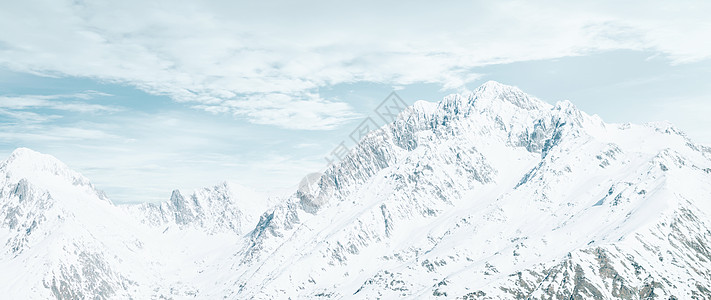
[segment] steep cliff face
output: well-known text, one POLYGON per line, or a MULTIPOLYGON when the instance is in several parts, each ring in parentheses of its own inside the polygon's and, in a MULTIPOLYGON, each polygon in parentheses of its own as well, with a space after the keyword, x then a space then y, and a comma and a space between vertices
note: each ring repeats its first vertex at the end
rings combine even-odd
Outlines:
POLYGON ((496 299, 524 298, 543 299, 702 299, 711 297, 711 149, 692 142, 669 124, 608 124, 577 109, 568 100, 551 105, 509 86, 489 81, 469 95, 452 95, 437 103, 418 101, 390 124, 366 136, 348 157, 327 169, 314 185, 274 202, 235 185, 223 184, 188 194, 176 190, 167 202, 116 207, 86 180, 54 159, 22 148, 0 165, 0 221, 0 237, 4 244, 0 265, 18 285, 2 286, 8 295, 104 298, 134 297, 271 298, 435 298, 496 299))

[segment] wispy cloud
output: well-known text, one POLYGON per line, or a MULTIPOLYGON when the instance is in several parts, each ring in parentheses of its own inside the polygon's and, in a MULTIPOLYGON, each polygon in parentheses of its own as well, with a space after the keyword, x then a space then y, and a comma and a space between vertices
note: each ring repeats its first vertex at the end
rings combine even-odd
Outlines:
POLYGON ((53 1, 37 5, 22 1, 5 5, 0 13, 0 28, 14 28, 0 32, 0 65, 19 71, 56 76, 78 76, 131 84, 151 93, 164 95, 207 111, 233 114, 256 123, 299 129, 331 129, 353 117, 352 108, 337 100, 319 98, 318 89, 329 85, 365 81, 399 85, 415 83, 437 83, 446 89, 460 89, 478 76, 467 71, 473 67, 491 64, 562 57, 618 49, 656 51, 674 63, 685 63, 711 58, 711 22, 707 15, 711 5, 708 1, 647 2, 600 1, 593 3, 554 1, 542 6, 523 1, 501 1, 482 3, 463 1, 442 3, 361 1, 348 4, 323 1, 244 2, 224 1, 201 2, 181 1, 164 1, 148 5, 141 1, 120 2, 53 1))
POLYGON ((28 110, 45 109, 67 111, 82 113, 111 112, 119 111, 121 109, 117 107, 85 102, 80 100, 89 100, 98 97, 110 96, 109 94, 93 91, 86 91, 86 92, 70 94, 38 95, 4 96, 0 96, 0 109, 3 109, 10 116, 31 121, 35 121, 42 120, 42 116, 36 113, 24 111, 19 113, 18 110, 28 110))
POLYGON ((55 119, 62 118, 59 115, 41 114, 29 111, 20 111, 0 108, 0 115, 5 116, 3 124, 16 124, 19 122, 26 124, 44 123, 55 119), (9 120, 15 120, 13 122, 9 120))
POLYGON ((310 93, 306 99, 296 99, 292 96, 281 94, 272 93, 247 97, 248 101, 228 100, 217 104, 207 105, 197 105, 193 107, 216 113, 231 113, 237 116, 242 116, 256 124, 275 125, 286 128, 311 130, 332 129, 350 120, 361 116, 352 112, 351 107, 347 103, 328 101, 310 93))

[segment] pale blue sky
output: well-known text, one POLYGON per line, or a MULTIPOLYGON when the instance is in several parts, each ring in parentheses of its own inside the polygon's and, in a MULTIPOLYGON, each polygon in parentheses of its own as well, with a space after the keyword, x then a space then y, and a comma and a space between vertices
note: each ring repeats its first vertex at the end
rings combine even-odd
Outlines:
POLYGON ((228 2, 157 2, 147 7, 140 1, 111 2, 50 1, 43 3, 5 3, 0 11, 0 27, 13 29, 0 31, 0 156, 6 157, 16 147, 27 147, 56 156, 91 179, 116 202, 165 201, 173 188, 193 189, 229 180, 264 191, 294 188, 304 174, 321 169, 326 164, 323 158, 339 143, 394 89, 409 103, 419 100, 437 101, 447 94, 471 90, 489 79, 512 85, 549 102, 567 99, 590 114, 597 114, 609 122, 639 122, 669 120, 697 141, 711 144, 711 87, 708 83, 711 72, 711 25, 707 1, 683 1, 673 4, 641 2, 620 5, 615 2, 579 5, 562 2, 541 6, 511 0, 483 5, 459 1, 443 4, 410 2, 386 4, 367 2, 339 6, 330 2, 309 1, 298 4, 277 2, 245 5, 228 2))

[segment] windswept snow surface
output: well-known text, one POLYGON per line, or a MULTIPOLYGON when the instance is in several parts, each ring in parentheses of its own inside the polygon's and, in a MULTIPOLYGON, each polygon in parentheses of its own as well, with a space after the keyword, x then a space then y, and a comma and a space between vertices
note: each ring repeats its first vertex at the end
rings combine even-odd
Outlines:
POLYGON ((0 164, 0 294, 10 298, 174 298, 287 299, 339 298, 592 299, 711 299, 711 148, 692 142, 670 124, 608 124, 579 110, 568 100, 551 105, 509 86, 489 81, 470 94, 449 96, 438 103, 418 101, 394 122, 366 136, 347 158, 329 168, 315 185, 275 200, 228 182, 188 193, 175 190, 164 203, 115 206, 85 178, 52 157, 21 148, 0 164))

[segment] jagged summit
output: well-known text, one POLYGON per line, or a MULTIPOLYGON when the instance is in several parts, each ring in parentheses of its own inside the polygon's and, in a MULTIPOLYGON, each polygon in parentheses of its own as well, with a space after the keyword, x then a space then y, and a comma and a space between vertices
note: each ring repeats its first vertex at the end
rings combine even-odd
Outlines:
MULTIPOLYGON (((520 116, 539 113, 550 110, 553 106, 537 98, 527 94, 516 87, 507 85, 494 81, 487 81, 472 92, 460 94, 451 94, 444 97, 441 101, 434 103, 423 101, 417 101, 412 107, 412 114, 422 122, 446 122, 451 119, 462 118, 472 115, 479 117, 483 114, 494 119, 498 117, 502 119, 514 116, 520 116)), ((405 113, 404 117, 410 117, 409 113, 405 113)))
POLYGON ((448 162, 461 161, 459 172, 474 173, 470 179, 481 182, 495 181, 492 169, 487 163, 472 167, 463 157, 466 151, 474 160, 487 161, 489 157, 497 155, 497 151, 488 152, 484 150, 493 144, 522 149, 539 155, 552 147, 564 134, 581 135, 597 133, 604 123, 580 111, 569 102, 561 102, 554 106, 527 94, 515 87, 489 81, 471 93, 449 95, 439 102, 418 101, 408 110, 401 114, 394 123, 383 126, 384 131, 374 131, 343 161, 330 167, 321 179, 321 184, 312 195, 296 195, 300 200, 300 205, 310 211, 315 211, 346 191, 353 185, 358 185, 374 174, 396 162, 443 159, 448 162), (446 146, 442 149, 436 144, 444 140, 464 137, 471 141, 446 146), (423 146, 430 154, 439 153, 436 157, 423 157, 421 151, 415 151, 423 146))

